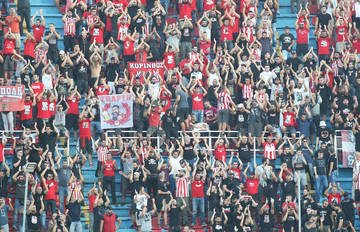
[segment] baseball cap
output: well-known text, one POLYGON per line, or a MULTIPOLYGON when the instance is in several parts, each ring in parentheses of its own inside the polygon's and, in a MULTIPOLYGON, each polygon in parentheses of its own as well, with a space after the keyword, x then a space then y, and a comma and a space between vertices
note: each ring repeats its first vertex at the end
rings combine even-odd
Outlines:
POLYGON ((63 50, 62 49, 59 53, 60 55, 65 54, 65 51, 63 50))
POLYGON ((289 26, 285 26, 284 30, 285 29, 290 29, 289 26))
POLYGON ((241 103, 236 106, 239 108, 241 108, 245 106, 243 105, 245 104, 241 103))
POLYGON ((320 121, 320 127, 324 126, 325 127, 326 126, 326 122, 324 121, 320 121))

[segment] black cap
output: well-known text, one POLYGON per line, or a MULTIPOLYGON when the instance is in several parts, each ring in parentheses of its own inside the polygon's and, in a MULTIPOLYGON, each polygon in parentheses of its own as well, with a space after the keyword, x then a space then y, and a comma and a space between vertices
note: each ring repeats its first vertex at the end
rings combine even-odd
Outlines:
POLYGON ((285 26, 284 30, 285 29, 290 29, 289 26, 285 26))
POLYGON ((112 210, 112 207, 110 205, 105 208, 108 210, 112 210))

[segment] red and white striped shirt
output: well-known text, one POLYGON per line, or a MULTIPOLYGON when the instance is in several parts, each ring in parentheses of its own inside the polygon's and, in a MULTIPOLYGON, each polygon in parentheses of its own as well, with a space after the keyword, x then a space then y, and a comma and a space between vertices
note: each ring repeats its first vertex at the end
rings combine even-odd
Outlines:
POLYGON ((98 161, 101 162, 105 161, 106 159, 107 154, 109 151, 108 147, 106 146, 99 146, 97 150, 98 156, 98 161))
POLYGON ((275 142, 270 143, 264 142, 263 145, 263 150, 264 158, 267 158, 271 160, 276 159, 276 147, 277 143, 275 142))
POLYGON ((355 189, 360 190, 360 172, 356 174, 357 178, 357 181, 354 181, 355 187, 355 189))
POLYGON ((223 91, 222 92, 218 94, 218 110, 225 110, 230 108, 230 102, 232 101, 230 96, 227 92, 223 91))
POLYGON ((251 84, 243 84, 242 88, 243 98, 245 99, 249 99, 253 94, 253 90, 251 84))
POLYGON ((176 180, 176 197, 189 197, 189 182, 188 178, 184 177, 178 177, 176 180))
POLYGON ((98 16, 88 15, 86 20, 88 25, 90 25, 90 24, 94 23, 97 17, 98 16))
POLYGON ((145 158, 145 154, 149 151, 149 148, 147 147, 142 147, 144 148, 139 148, 138 151, 138 155, 140 152, 140 161, 142 165, 145 158))
POLYGON ((72 182, 69 186, 69 193, 71 193, 71 191, 74 196, 76 200, 78 200, 80 196, 81 188, 81 182, 72 182))
POLYGON ((67 16, 64 20, 64 35, 69 36, 69 35, 73 37, 75 35, 76 29, 76 19, 74 18, 67 18, 67 16))

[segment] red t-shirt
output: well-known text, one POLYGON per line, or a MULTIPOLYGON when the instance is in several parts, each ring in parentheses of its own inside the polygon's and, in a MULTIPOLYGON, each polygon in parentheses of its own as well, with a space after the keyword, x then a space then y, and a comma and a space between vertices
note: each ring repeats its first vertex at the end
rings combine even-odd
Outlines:
POLYGON ((79 98, 76 96, 72 97, 70 101, 70 97, 67 98, 67 102, 69 106, 69 110, 68 110, 67 114, 70 114, 79 115, 79 98))
POLYGON ((79 137, 86 138, 90 138, 91 136, 91 123, 90 119, 87 118, 85 119, 80 120, 79 125, 79 137))
POLYGON ((223 25, 221 28, 221 41, 224 41, 226 39, 228 41, 232 41, 233 39, 233 28, 230 24, 227 26, 223 25))
POLYGON ((283 125, 286 126, 295 126, 295 113, 293 112, 287 113, 289 112, 285 112, 284 114, 283 112, 283 125))
POLYGON ((253 178, 255 179, 252 179, 248 178, 246 182, 247 193, 251 195, 257 194, 258 191, 259 179, 253 178))
POLYGON ((107 87, 100 85, 101 86, 97 86, 96 91, 96 95, 99 96, 104 95, 108 95, 109 93, 109 87, 107 87))
POLYGON ((15 40, 13 40, 5 39, 4 43, 4 47, 3 52, 5 54, 14 54, 15 44, 15 40))
POLYGON ((239 168, 234 169, 236 168, 230 168, 230 171, 231 169, 234 173, 234 177, 240 180, 241 182, 241 169, 239 168))
POLYGON ((39 82, 35 82, 33 83, 32 83, 30 87, 31 87, 34 93, 35 97, 36 97, 43 91, 44 87, 43 83, 39 82))
POLYGON ((4 149, 2 142, 0 142, 0 162, 3 162, 4 160, 3 147, 4 149))
POLYGON ((215 152, 215 159, 220 159, 218 160, 225 161, 226 159, 226 149, 225 145, 218 145, 215 149, 214 154, 215 152))
POLYGON ((112 159, 111 161, 105 160, 102 165, 104 166, 104 168, 103 175, 106 176, 115 176, 114 167, 114 162, 112 159))
POLYGON ((355 37, 351 40, 353 46, 353 50, 357 52, 357 54, 360 54, 360 39, 359 39, 355 37))
POLYGON ((96 43, 98 44, 102 44, 104 43, 103 38, 103 29, 100 27, 95 27, 90 30, 90 34, 92 35, 90 43, 94 43, 93 42, 96 37, 96 43))
POLYGON ((89 208, 90 212, 93 212, 94 203, 96 198, 96 195, 91 194, 88 196, 89 204, 89 208))
POLYGON ((160 118, 159 108, 156 108, 155 111, 150 110, 149 121, 149 126, 152 127, 157 127, 159 126, 160 118))
POLYGON ((38 26, 34 25, 31 27, 33 28, 33 32, 36 42, 41 42, 42 38, 44 34, 45 27, 42 25, 38 26))
POLYGON ((33 110, 33 105, 32 107, 33 102, 31 100, 28 102, 24 101, 24 109, 25 110, 21 111, 21 120, 29 120, 33 118, 32 112, 33 110))
POLYGON ((134 41, 133 41, 127 37, 124 40, 124 55, 134 55, 134 41))
POLYGON ((192 110, 203 110, 204 108, 203 100, 204 96, 205 95, 201 93, 199 94, 194 93, 192 96, 192 110))
POLYGON ((51 101, 47 100, 40 99, 39 101, 38 99, 37 105, 38 113, 37 117, 43 119, 49 119, 50 117, 50 113, 49 108, 50 102, 51 101))
POLYGON ((215 8, 216 4, 215 6, 215 1, 213 0, 204 0, 203 10, 206 11, 208 11, 214 8, 215 8))
POLYGON ((339 42, 343 42, 344 40, 344 42, 348 41, 347 35, 348 29, 346 25, 342 25, 344 26, 340 26, 336 28, 336 34, 337 32, 336 41, 339 42))
POLYGON ((45 182, 48 188, 48 191, 45 197, 45 200, 56 200, 56 194, 57 182, 55 180, 51 180, 51 181, 46 180, 45 182))
POLYGON ((180 4, 179 3, 180 14, 179 19, 182 20, 180 19, 185 19, 185 17, 186 15, 188 19, 192 19, 191 18, 192 7, 191 4, 188 2, 180 4))
POLYGON ((308 36, 309 30, 304 27, 305 28, 298 28, 300 29, 296 30, 297 36, 297 44, 308 44, 308 36))
POLYGON ((24 49, 23 53, 24 57, 25 55, 35 58, 35 50, 36 42, 35 42, 32 40, 29 39, 24 42, 24 49))
POLYGON ((165 53, 164 56, 164 63, 167 69, 171 70, 172 69, 175 67, 175 53, 173 52, 171 53, 165 53))
POLYGON ((49 108, 49 112, 50 116, 55 116, 56 105, 56 101, 52 101, 51 103, 50 101, 49 108))
POLYGON ((329 204, 331 204, 334 198, 336 201, 336 203, 340 204, 341 202, 341 195, 340 193, 332 194, 334 193, 329 193, 328 196, 328 200, 329 204))
POLYGON ((191 185, 191 190, 192 188, 191 194, 192 192, 192 198, 199 198, 204 197, 204 184, 203 180, 194 180, 192 184, 191 185))
POLYGON ((319 55, 330 55, 330 40, 327 36, 327 38, 321 38, 321 36, 318 40, 318 51, 319 55))

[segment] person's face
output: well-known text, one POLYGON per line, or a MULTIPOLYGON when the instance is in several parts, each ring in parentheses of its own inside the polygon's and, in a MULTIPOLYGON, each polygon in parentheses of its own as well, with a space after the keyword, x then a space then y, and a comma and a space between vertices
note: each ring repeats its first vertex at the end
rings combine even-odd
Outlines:
POLYGON ((109 152, 107 155, 107 160, 111 160, 112 158, 112 156, 109 152))
POLYGON ((50 133, 51 132, 51 128, 48 126, 47 126, 45 131, 48 133, 50 133))
POLYGON ((42 190, 42 188, 43 187, 39 186, 36 188, 36 192, 39 194, 41 194, 42 190))
POLYGON ((48 180, 52 180, 53 179, 53 175, 52 174, 48 174, 47 178, 48 180))

